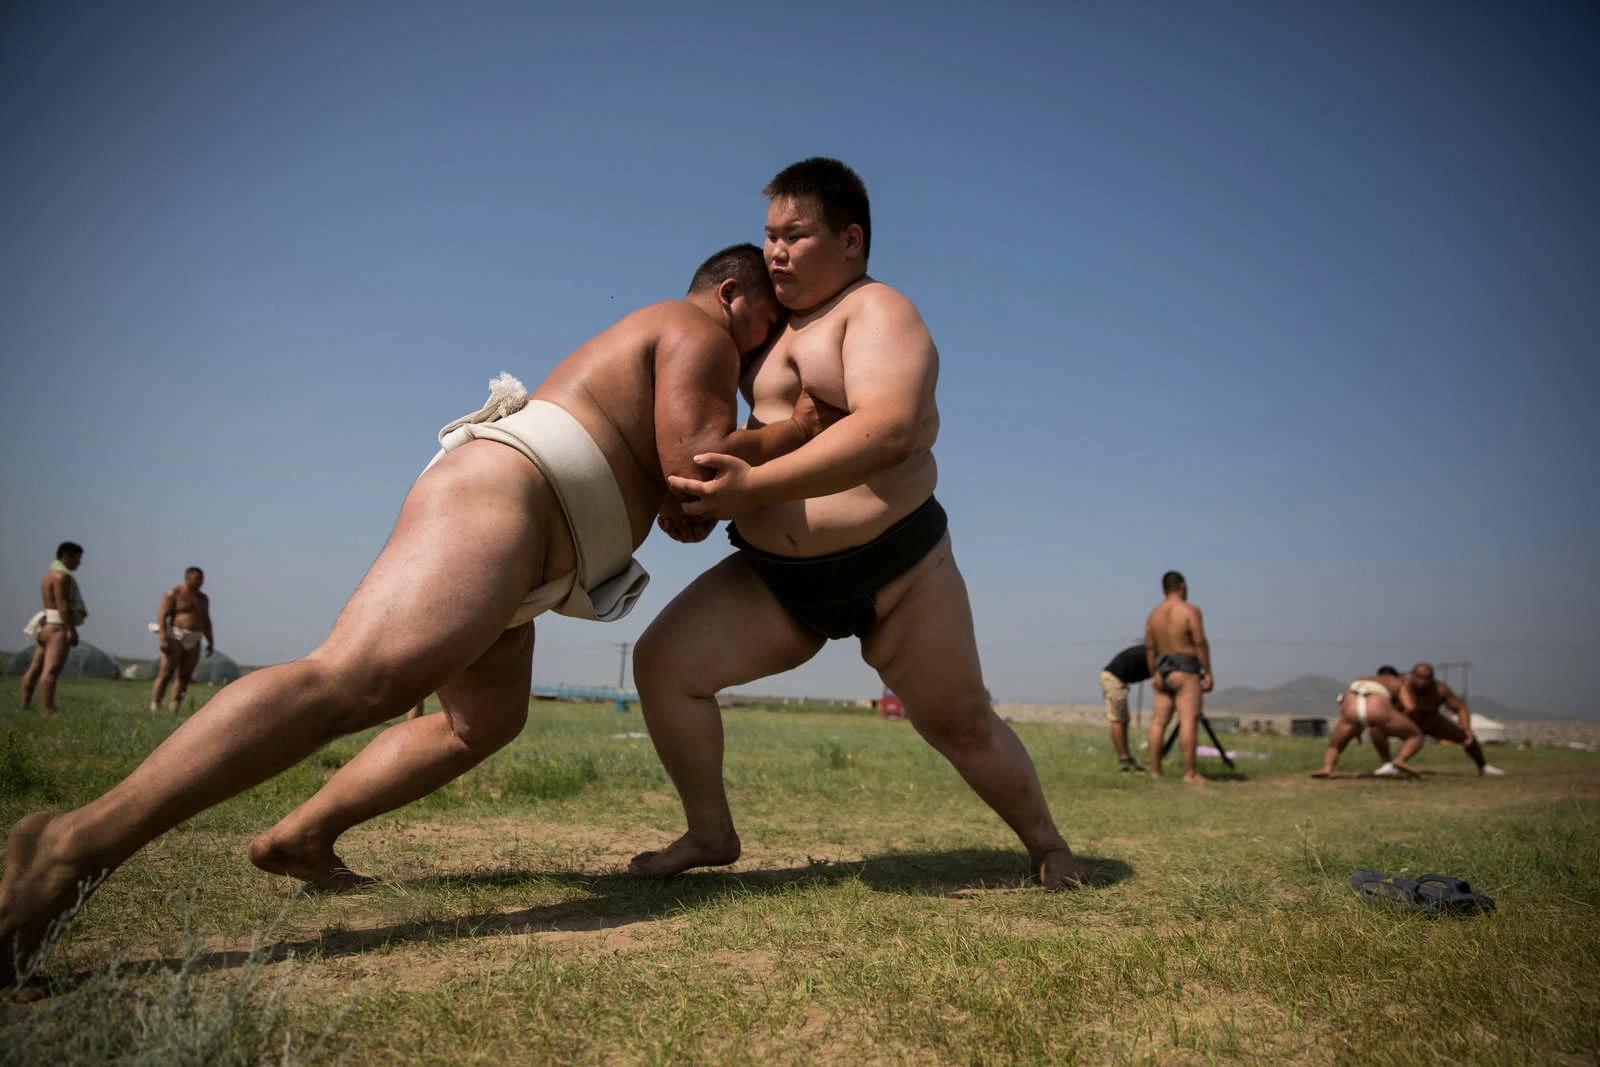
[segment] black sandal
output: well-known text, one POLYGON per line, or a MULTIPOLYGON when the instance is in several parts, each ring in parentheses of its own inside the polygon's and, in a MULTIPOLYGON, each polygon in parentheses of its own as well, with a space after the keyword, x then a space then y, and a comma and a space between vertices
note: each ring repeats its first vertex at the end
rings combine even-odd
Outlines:
POLYGON ((1495 904, 1489 896, 1474 892, 1465 880, 1433 873, 1424 874, 1415 879, 1393 878, 1369 869, 1360 869, 1351 874, 1350 885, 1368 903, 1397 904, 1409 910, 1428 915, 1468 915, 1494 910, 1495 904))

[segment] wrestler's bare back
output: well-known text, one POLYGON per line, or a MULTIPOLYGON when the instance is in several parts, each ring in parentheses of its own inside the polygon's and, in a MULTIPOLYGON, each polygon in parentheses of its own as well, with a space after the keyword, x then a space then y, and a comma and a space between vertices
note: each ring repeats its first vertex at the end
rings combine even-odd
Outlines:
MULTIPOLYGON (((890 343, 909 358, 938 358, 932 340, 908 299, 885 284, 864 276, 818 309, 792 317, 770 350, 753 362, 740 384, 753 409, 749 425, 755 427, 791 417, 802 387, 816 399, 843 410, 851 410, 844 363, 844 340, 853 320, 875 305, 899 305, 898 310, 909 311, 913 329, 890 343)), ((929 376, 922 417, 911 458, 860 486, 826 496, 784 502, 742 514, 736 519, 740 534, 757 547, 780 555, 818 556, 856 546, 871 540, 922 504, 936 488, 937 469, 932 450, 940 425, 933 395, 937 374, 929 376)))
MULTIPOLYGON (((717 323, 685 301, 666 301, 634 311, 579 347, 554 368, 531 396, 555 403, 577 418, 606 456, 626 504, 635 548, 648 536, 666 491, 656 434, 657 378, 655 360, 661 346, 693 346, 701 352, 721 352, 737 376, 738 354, 732 339, 717 323)), ((574 565, 574 550, 564 522, 552 526, 552 544, 546 558, 545 573, 561 573, 574 565)), ((728 404, 734 404, 730 380, 728 404)))
POLYGON ((62 611, 64 618, 69 606, 69 599, 66 593, 68 577, 57 570, 52 569, 45 572, 40 584, 41 607, 46 610, 62 611))
POLYGON ((1199 612, 1193 605, 1181 600, 1167 600, 1158 605, 1151 613, 1147 622, 1147 628, 1152 637, 1157 655, 1167 653, 1198 655, 1199 645, 1196 635, 1199 630, 1199 612))
POLYGON ((1391 700, 1395 707, 1399 707, 1399 698, 1402 685, 1402 681, 1398 676, 1384 675, 1372 675, 1357 680, 1361 682, 1367 682, 1381 684, 1388 692, 1391 700))

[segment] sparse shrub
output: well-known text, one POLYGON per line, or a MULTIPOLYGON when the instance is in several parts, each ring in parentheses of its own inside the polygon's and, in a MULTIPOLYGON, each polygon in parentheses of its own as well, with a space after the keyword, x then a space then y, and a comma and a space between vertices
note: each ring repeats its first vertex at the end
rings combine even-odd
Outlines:
MULTIPOLYGON (((345 1013, 341 1010, 311 1030, 292 1017, 288 994, 289 967, 269 978, 268 958, 258 950, 228 974, 208 979, 204 952, 194 941, 175 970, 157 965, 133 969, 114 959, 79 977, 45 983, 50 996, 41 1002, 0 1017, 0 1067, 39 1063, 217 1067, 324 1062, 335 1057, 327 1046, 345 1013)), ((65 937, 82 903, 53 926, 40 959, 65 937)))
POLYGON ((816 747, 817 754, 824 766, 832 770, 844 770, 849 768, 853 762, 853 756, 839 743, 831 739, 819 743, 816 747))

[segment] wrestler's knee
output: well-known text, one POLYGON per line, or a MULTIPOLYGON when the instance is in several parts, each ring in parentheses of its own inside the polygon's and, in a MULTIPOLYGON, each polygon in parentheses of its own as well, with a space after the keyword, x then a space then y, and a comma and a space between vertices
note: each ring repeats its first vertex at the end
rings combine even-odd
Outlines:
POLYGON ((314 653, 296 664, 301 670, 300 684, 309 702, 327 709, 327 721, 333 736, 343 736, 381 723, 403 709, 414 705, 421 694, 406 682, 402 665, 387 663, 376 657, 338 657, 314 653))
POLYGON ((528 711, 525 703, 519 707, 511 705, 488 714, 480 712, 466 714, 447 708, 445 713, 452 732, 459 744, 469 752, 486 756, 504 747, 519 736, 527 721, 528 711))
POLYGON ((987 694, 979 691, 940 700, 937 706, 920 711, 914 706, 908 705, 913 723, 920 735, 939 748, 965 750, 986 748, 993 743, 995 721, 987 694))
POLYGON ((688 661, 684 649, 674 646, 671 628, 652 625, 641 637, 634 650, 633 661, 634 679, 642 692, 687 691, 694 689, 695 672, 686 669, 688 661))

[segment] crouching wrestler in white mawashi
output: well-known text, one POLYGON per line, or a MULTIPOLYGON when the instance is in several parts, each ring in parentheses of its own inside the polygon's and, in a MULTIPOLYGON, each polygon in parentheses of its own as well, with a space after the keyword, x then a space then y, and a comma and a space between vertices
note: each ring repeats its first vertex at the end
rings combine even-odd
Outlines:
POLYGON ((261 868, 331 890, 361 883, 334 851, 338 836, 351 827, 429 794, 517 737, 528 715, 536 614, 545 609, 593 619, 619 619, 632 607, 647 579, 630 557, 655 524, 680 541, 706 538, 715 522, 689 517, 667 490, 667 474, 698 473, 695 455, 728 452, 755 466, 800 447, 818 429, 814 415, 738 430, 738 382, 746 360, 767 343, 781 315, 758 247, 743 244, 716 253, 696 271, 688 295, 628 314, 556 364, 530 398, 510 376, 497 380, 490 405, 442 433, 445 450, 411 486, 388 541, 320 644, 301 659, 253 671, 225 687, 167 738, 127 779, 73 812, 28 814, 12 830, 0 893, 0 988, 41 941, 51 919, 77 900, 79 882, 115 868, 153 839, 197 813, 287 769, 332 739, 390 721, 435 692, 444 710, 392 725, 334 773, 319 791, 251 844, 251 859, 261 868))
POLYGON ((1416 773, 1409 762, 1421 748, 1423 738, 1420 729, 1395 705, 1401 680, 1393 667, 1383 667, 1373 676, 1355 680, 1335 699, 1341 713, 1325 749, 1323 766, 1311 776, 1322 778, 1330 777, 1344 748, 1365 730, 1380 757, 1381 765, 1372 773, 1379 777, 1414 777, 1416 773), (1389 759, 1389 740, 1392 736, 1402 738, 1402 748, 1398 758, 1389 759))

